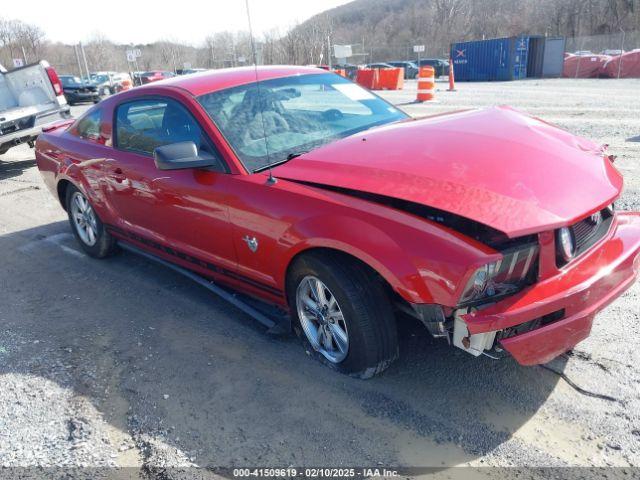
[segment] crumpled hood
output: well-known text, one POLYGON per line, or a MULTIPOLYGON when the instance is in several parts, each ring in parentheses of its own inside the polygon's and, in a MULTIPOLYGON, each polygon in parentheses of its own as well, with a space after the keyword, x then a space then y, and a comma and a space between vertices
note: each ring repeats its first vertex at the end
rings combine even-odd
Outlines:
POLYGON ((459 215, 487 225, 514 237, 568 225, 606 205, 618 196, 622 187, 622 177, 605 156, 604 149, 594 143, 507 107, 496 107, 443 115, 376 128, 332 143, 312 151, 274 169, 274 174, 281 178, 374 193, 418 203, 459 215))

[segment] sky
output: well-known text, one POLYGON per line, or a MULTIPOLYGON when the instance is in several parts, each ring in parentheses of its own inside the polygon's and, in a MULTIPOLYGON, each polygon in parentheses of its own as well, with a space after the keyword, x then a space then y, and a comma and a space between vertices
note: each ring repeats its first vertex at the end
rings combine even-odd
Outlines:
MULTIPOLYGON (((184 42, 196 46, 202 42, 207 35, 219 31, 231 31, 248 30, 247 15, 244 0, 127 0, 99 2, 94 1, 64 3, 48 0, 2 0, 0 16, 6 19, 16 19, 37 25, 44 30, 48 39, 71 44, 89 40, 98 32, 115 42, 124 44, 135 43, 142 44, 164 39, 184 42)), ((255 36, 278 27, 282 32, 288 27, 323 11, 348 2, 350 0, 249 0, 251 19, 255 36)))

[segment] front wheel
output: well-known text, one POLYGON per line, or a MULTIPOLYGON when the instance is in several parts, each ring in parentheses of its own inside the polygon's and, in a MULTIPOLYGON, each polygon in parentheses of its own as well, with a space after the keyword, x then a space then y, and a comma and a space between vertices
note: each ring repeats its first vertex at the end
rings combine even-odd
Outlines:
POLYGON ((75 187, 70 185, 67 189, 66 196, 66 205, 69 219, 74 235, 82 248, 88 255, 97 258, 103 258, 114 252, 116 247, 116 241, 106 230, 92 206, 84 194, 75 187))
POLYGON ((397 332, 393 312, 387 295, 382 284, 370 270, 356 260, 331 252, 307 254, 296 260, 290 271, 287 283, 288 300, 296 326, 296 333, 323 363, 343 373, 362 378, 369 378, 385 370, 398 356, 397 332))

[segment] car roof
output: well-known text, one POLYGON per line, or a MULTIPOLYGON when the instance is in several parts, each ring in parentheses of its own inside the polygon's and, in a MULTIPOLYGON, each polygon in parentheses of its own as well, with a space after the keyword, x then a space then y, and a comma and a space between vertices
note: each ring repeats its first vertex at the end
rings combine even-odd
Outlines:
POLYGON ((290 66, 261 66, 256 69, 255 67, 244 67, 204 71, 185 76, 177 76, 137 88, 156 88, 160 86, 169 86, 181 88, 196 96, 254 82, 256 81, 256 70, 258 79, 262 81, 296 75, 317 74, 327 74, 326 70, 314 67, 290 66))

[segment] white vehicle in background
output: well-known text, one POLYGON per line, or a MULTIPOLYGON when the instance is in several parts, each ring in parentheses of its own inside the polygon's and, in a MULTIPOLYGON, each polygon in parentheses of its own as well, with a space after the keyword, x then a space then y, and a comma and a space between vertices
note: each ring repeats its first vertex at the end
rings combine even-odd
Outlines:
POLYGON ((71 118, 70 109, 65 98, 62 85, 56 72, 45 60, 38 63, 31 64, 8 71, 0 65, 0 155, 4 154, 9 148, 26 142, 33 148, 35 140, 44 128, 57 122, 71 118))
POLYGON ((133 84, 131 77, 128 73, 111 71, 99 71, 90 73, 90 79, 98 88, 99 95, 105 96, 119 92, 131 88, 133 84))

